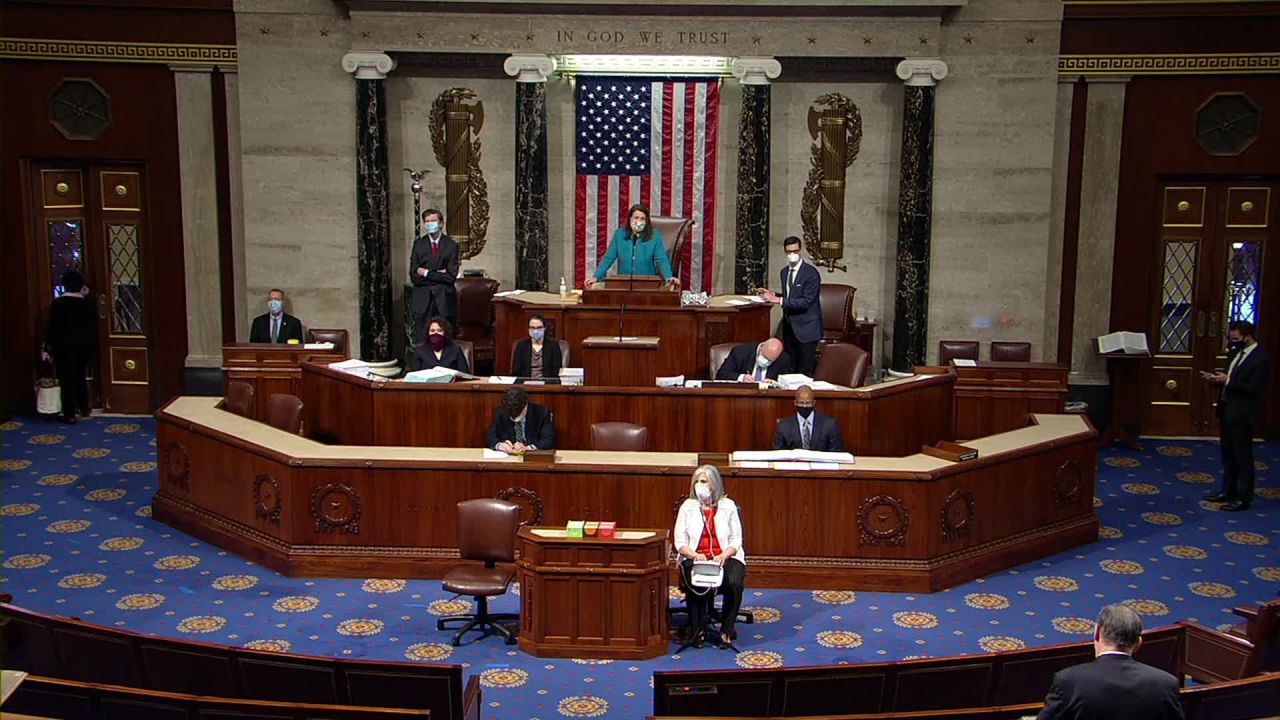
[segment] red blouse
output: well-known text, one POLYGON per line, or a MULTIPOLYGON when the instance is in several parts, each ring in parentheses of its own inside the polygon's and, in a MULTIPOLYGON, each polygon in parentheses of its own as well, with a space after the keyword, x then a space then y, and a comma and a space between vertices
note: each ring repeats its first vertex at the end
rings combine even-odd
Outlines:
POLYGON ((704 532, 699 539, 696 552, 709 558, 713 558, 722 552, 717 536, 714 517, 717 510, 717 507, 703 507, 701 510, 704 518, 705 526, 704 532))

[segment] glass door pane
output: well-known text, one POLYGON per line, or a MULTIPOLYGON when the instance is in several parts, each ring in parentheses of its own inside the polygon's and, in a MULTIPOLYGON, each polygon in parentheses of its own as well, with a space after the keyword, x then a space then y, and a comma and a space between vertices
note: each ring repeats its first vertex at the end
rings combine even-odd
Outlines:
POLYGON ((47 232, 49 248, 51 287, 55 298, 63 294, 62 277, 65 272, 73 270, 82 270, 84 259, 83 236, 83 219, 76 218, 51 220, 47 221, 47 232))
POLYGON ((106 227, 111 288, 112 312, 112 334, 123 335, 140 335, 144 333, 138 229, 137 225, 108 223, 106 227))
POLYGON ((1239 320, 1248 321, 1256 326, 1258 322, 1258 309, 1262 260, 1262 243, 1255 241, 1231 241, 1228 251, 1222 333, 1225 337, 1231 322, 1239 320))
POLYGON ((1163 269, 1161 315, 1159 330, 1159 353, 1189 354, 1192 350, 1193 310, 1198 243, 1194 240, 1178 240, 1165 242, 1163 269))

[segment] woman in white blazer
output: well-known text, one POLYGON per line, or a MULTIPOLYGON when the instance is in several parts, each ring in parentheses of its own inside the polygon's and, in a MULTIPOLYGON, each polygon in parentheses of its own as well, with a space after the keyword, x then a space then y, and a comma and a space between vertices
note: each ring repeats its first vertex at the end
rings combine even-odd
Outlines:
MULTIPOLYGON (((716 643, 718 647, 726 647, 736 638, 735 621, 741 604, 745 580, 745 553, 743 547, 743 533, 737 506, 725 493, 722 477, 714 465, 702 465, 692 475, 688 499, 683 502, 678 510, 674 529, 675 545, 680 556, 681 578, 689 614, 688 632, 702 632, 716 595, 723 594, 721 633, 716 643), (724 569, 722 582, 718 589, 690 587, 688 580, 694 561, 710 560, 719 563, 724 569)), ((703 637, 694 638, 695 646, 702 647, 703 637)))

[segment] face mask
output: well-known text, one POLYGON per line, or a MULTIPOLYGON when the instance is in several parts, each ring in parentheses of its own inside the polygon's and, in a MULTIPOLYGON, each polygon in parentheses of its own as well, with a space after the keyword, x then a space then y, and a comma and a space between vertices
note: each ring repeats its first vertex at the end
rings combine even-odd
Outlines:
POLYGON ((770 366, 772 361, 762 354, 758 354, 756 358, 756 364, 762 368, 766 368, 770 366))
POLYGON ((1244 347, 1245 344, 1243 340, 1229 340, 1228 344, 1231 349, 1238 350, 1244 347))
POLYGON ((705 503, 710 500, 712 493, 709 485, 702 483, 697 483, 695 486, 695 493, 700 501, 705 503))
POLYGON ((268 309, 271 314, 281 314, 283 307, 283 302, 280 300, 270 299, 267 304, 268 309))
POLYGON ((545 328, 534 328, 529 330, 529 334, 531 338, 535 341, 540 342, 544 339, 545 335, 545 328))
POLYGON ((431 334, 428 338, 428 342, 433 351, 440 351, 445 345, 445 338, 443 335, 435 334, 431 334))
POLYGON ((424 229, 427 234, 434 235, 440 231, 440 223, 437 221, 427 221, 424 225, 424 229))
POLYGON ((646 225, 646 223, 642 220, 637 221, 631 221, 631 229, 637 234, 643 231, 646 225))
POLYGON ((814 407, 807 407, 797 406, 796 410, 798 414, 801 418, 808 419, 813 412, 814 407))
POLYGON ((800 262, 800 253, 788 253, 787 256, 787 260, 789 264, 794 265, 800 262))

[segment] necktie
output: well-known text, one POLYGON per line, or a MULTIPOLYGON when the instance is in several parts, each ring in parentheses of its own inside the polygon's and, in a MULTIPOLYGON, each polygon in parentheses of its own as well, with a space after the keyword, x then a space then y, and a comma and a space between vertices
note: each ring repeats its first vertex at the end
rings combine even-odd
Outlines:
POLYGON ((432 240, 432 246, 433 256, 435 256, 438 252, 438 241, 436 240, 432 240))
POLYGON ((1237 352, 1230 365, 1227 370, 1228 380, 1225 384, 1229 384, 1236 369, 1242 361, 1246 352, 1242 350, 1237 352))
POLYGON ((802 436, 802 443, 803 449, 810 449, 811 437, 810 420, 805 420, 801 422, 802 436))
POLYGON ((525 424, 525 420, 517 420, 514 425, 516 442, 522 443, 526 443, 525 424))
POLYGON ((796 269, 794 266, 790 268, 788 279, 788 282, 786 288, 786 295, 790 296, 789 295, 795 279, 796 269))
POLYGON ((765 377, 765 369, 757 366, 755 373, 755 379, 758 381, 763 381, 765 377))
POLYGON ((278 342, 279 330, 279 318, 272 318, 271 340, 272 344, 278 342))

